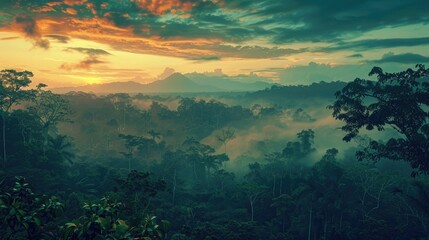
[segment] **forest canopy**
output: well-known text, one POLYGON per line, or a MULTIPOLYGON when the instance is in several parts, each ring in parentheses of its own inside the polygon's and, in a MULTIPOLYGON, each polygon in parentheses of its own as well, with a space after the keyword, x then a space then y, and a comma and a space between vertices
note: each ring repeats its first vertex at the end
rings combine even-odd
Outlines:
POLYGON ((347 133, 343 140, 348 141, 357 136, 361 128, 368 130, 376 129, 380 131, 387 127, 392 128, 399 133, 401 137, 390 138, 385 143, 378 141, 371 141, 368 147, 357 153, 358 159, 366 159, 379 160, 383 158, 406 161, 410 163, 411 167, 422 173, 427 173, 429 169, 429 70, 423 65, 416 65, 416 70, 410 69, 396 73, 387 73, 378 67, 374 67, 369 75, 376 75, 377 81, 366 80, 358 78, 336 93, 337 100, 329 108, 333 110, 333 116, 347 124, 341 128, 347 133))
POLYGON ((377 81, 358 78, 351 82, 320 83, 309 86, 277 86, 251 93, 207 95, 198 93, 193 96, 129 94, 121 93, 102 95, 80 92, 56 94, 42 84, 30 89, 32 73, 27 71, 1 70, 0 104, 1 115, 0 224, 0 239, 147 239, 201 240, 214 239, 237 240, 268 239, 425 239, 429 233, 429 182, 426 174, 428 170, 428 106, 429 96, 428 71, 422 64, 413 69, 388 74, 380 68, 374 68, 370 74, 377 77, 377 81), (321 93, 312 99, 305 98, 319 89, 321 93))

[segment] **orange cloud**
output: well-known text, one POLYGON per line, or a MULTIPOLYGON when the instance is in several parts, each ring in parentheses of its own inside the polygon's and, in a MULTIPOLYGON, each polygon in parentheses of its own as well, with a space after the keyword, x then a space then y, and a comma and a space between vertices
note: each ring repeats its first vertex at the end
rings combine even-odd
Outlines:
POLYGON ((62 5, 62 3, 60 2, 49 2, 48 1, 47 6, 51 6, 50 7, 62 5))
POLYGON ((38 21, 40 26, 47 32, 51 34, 59 34, 66 35, 72 38, 78 38, 96 42, 108 45, 117 50, 135 53, 159 55, 177 57, 191 59, 218 56, 224 58, 260 58, 272 54, 273 51, 282 53, 286 55, 291 53, 287 50, 278 48, 274 49, 240 46, 223 45, 220 40, 212 39, 163 39, 158 36, 154 35, 147 37, 136 36, 133 28, 118 27, 108 20, 104 18, 94 18, 88 19, 68 18, 61 21, 52 18, 38 21))
POLYGON ((89 10, 90 10, 92 14, 96 15, 97 13, 97 11, 95 9, 95 5, 92 3, 87 3, 86 5, 89 10))
POLYGON ((77 11, 75 9, 71 8, 67 8, 64 12, 69 14, 72 15, 77 15, 77 11))
POLYGON ((32 11, 35 12, 41 13, 46 12, 52 12, 57 11, 54 8, 54 7, 59 6, 63 4, 62 2, 50 2, 46 3, 46 5, 41 7, 34 10, 32 11))
POLYGON ((88 1, 86 0, 64 0, 64 2, 65 4, 70 6, 77 5, 82 5, 88 1))
MULTIPOLYGON (((36 21, 31 19, 21 20, 20 27, 11 28, 7 27, 2 28, 12 31, 26 32, 26 37, 32 40, 34 45, 40 47, 47 49, 50 42, 46 39, 42 39, 40 32, 44 32, 46 38, 54 39, 62 43, 67 43, 69 39, 77 38, 108 45, 115 50, 124 51, 133 53, 157 55, 182 58, 191 60, 200 59, 204 60, 217 59, 243 59, 254 58, 252 59, 284 56, 299 52, 300 50, 251 46, 236 46, 223 43, 221 39, 215 39, 195 38, 191 39, 179 38, 171 38, 165 39, 155 34, 150 34, 151 30, 151 25, 141 25, 139 31, 149 33, 144 36, 136 34, 135 30, 135 26, 124 27, 115 25, 116 24, 107 18, 99 17, 88 18, 82 19, 69 16, 69 17, 60 18, 44 16, 36 21), (67 35, 67 39, 63 37, 67 35)), ((95 64, 102 63, 97 59, 82 59, 82 64, 64 65, 64 69, 80 68, 82 69, 95 64)))
POLYGON ((194 5, 195 4, 190 1, 172 0, 134 0, 134 1, 139 8, 148 10, 154 14, 159 15, 173 10, 178 9, 182 11, 187 11, 191 10, 194 5))
POLYGON ((44 6, 39 8, 38 8, 34 10, 32 11, 34 12, 41 13, 48 12, 52 12, 56 10, 52 7, 48 6, 44 6))

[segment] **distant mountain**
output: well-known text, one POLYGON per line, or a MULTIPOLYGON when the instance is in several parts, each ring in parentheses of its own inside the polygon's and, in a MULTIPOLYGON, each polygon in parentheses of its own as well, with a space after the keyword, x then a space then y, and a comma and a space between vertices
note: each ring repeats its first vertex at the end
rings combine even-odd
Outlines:
POLYGON ((204 85, 223 89, 227 91, 256 91, 271 87, 274 84, 270 83, 261 81, 254 81, 246 82, 241 79, 235 79, 234 77, 230 77, 225 75, 217 76, 211 76, 203 74, 197 73, 192 73, 184 75, 196 83, 204 85))
POLYGON ((345 87, 347 83, 339 81, 335 82, 322 82, 317 83, 313 83, 310 85, 284 86, 279 85, 275 85, 270 88, 266 88, 266 89, 249 93, 246 94, 243 99, 248 102, 264 102, 269 103, 275 105, 292 105, 301 102, 308 102, 309 99, 315 102, 326 101, 333 101, 335 98, 335 93, 345 87))
POLYGON ((93 84, 76 87, 68 87, 56 88, 50 89, 54 92, 57 93, 62 94, 70 92, 81 92, 106 93, 120 93, 118 92, 127 93, 139 93, 144 85, 133 81, 130 81, 126 82, 115 82, 99 84, 93 84))
POLYGON ((134 81, 105 83, 101 84, 95 84, 76 87, 67 87, 50 89, 54 92, 59 93, 65 93, 74 91, 77 92, 92 92, 98 94, 105 94, 122 92, 125 93, 181 93, 214 92, 254 91, 259 90, 272 86, 272 84, 260 81, 247 83, 246 82, 230 80, 232 78, 225 76, 209 76, 202 74, 187 74, 186 76, 180 73, 175 73, 164 79, 147 84, 142 84, 134 81))
POLYGON ((144 88, 144 92, 163 92, 161 93, 170 92, 210 92, 223 91, 223 89, 218 88, 215 86, 210 86, 204 85, 197 83, 186 77, 180 73, 174 73, 165 79, 157 81, 147 84, 144 88))

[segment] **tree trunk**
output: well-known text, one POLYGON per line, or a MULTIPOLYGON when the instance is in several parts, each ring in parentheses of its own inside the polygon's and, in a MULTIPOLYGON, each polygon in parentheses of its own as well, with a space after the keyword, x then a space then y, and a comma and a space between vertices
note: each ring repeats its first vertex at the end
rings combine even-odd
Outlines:
POLYGON ((254 211, 253 202, 250 198, 251 212, 251 220, 253 223, 254 219, 254 211))
POLYGON ((174 173, 173 184, 173 191, 172 202, 174 206, 175 201, 176 187, 177 183, 176 179, 176 175, 177 169, 174 169, 174 173))
POLYGON ((43 150, 42 148, 43 152, 43 157, 46 158, 46 154, 48 145, 48 126, 44 125, 46 126, 43 126, 43 150))
POLYGON ((285 233, 286 217, 285 214, 284 216, 283 214, 282 227, 282 233, 285 233))
POLYGON ((6 168, 7 161, 6 144, 6 121, 5 112, 3 112, 2 115, 2 121, 3 121, 2 125, 3 129, 2 127, 3 133, 2 131, 3 147, 3 168, 6 168))
POLYGON ((328 226, 327 220, 325 215, 324 228, 324 230, 323 239, 326 240, 327 230, 327 224, 328 226))
POLYGON ((312 207, 311 205, 309 220, 308 235, 308 240, 311 240, 312 221, 312 207))
POLYGON ((196 163, 194 159, 193 164, 193 169, 194 179, 194 183, 197 179, 196 168, 196 163))
POLYGON ((276 181, 276 177, 277 176, 273 175, 273 197, 275 197, 275 191, 276 181))
POLYGON ((123 113, 123 131, 125 134, 125 108, 124 106, 123 113))

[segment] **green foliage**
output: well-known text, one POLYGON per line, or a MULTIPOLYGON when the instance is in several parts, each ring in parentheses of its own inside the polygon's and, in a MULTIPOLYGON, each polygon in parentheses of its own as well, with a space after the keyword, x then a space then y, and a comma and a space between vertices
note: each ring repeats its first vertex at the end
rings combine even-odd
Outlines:
POLYGON ((25 87, 28 87, 31 82, 30 78, 34 75, 28 71, 24 71, 20 72, 15 70, 0 70, 0 106, 2 114, 8 112, 13 105, 29 99, 34 97, 35 91, 28 90, 24 90, 25 87))
POLYGON ((165 220, 161 220, 159 224, 156 217, 156 216, 147 215, 133 231, 135 233, 134 236, 145 240, 160 240, 164 238, 166 232, 168 231, 170 223, 165 220))
POLYGON ((124 220, 120 218, 121 212, 125 207, 122 203, 112 201, 108 198, 102 198, 99 203, 90 204, 86 202, 83 206, 83 210, 85 211, 85 215, 73 222, 66 223, 61 230, 63 239, 71 240, 76 239, 97 239, 128 240, 137 239, 152 240, 163 239, 164 234, 168 231, 168 221, 162 220, 159 224, 157 221, 155 216, 148 215, 141 220, 138 225, 132 226, 124 220))
POLYGON ((251 118, 252 114, 250 110, 242 108, 241 106, 229 107, 222 103, 213 100, 209 101, 201 100, 197 100, 189 98, 183 98, 181 101, 177 111, 180 121, 186 124, 186 131, 187 135, 192 135, 202 137, 207 135, 215 129, 223 127, 228 123, 237 120, 241 120, 251 118))
POLYGON ((429 83, 427 79, 429 75, 429 70, 422 65, 416 65, 416 70, 409 69, 396 73, 387 73, 378 67, 374 67, 369 75, 377 75, 377 82, 358 78, 348 84, 340 91, 336 93, 337 100, 329 108, 333 110, 333 117, 346 122, 342 129, 347 133, 343 140, 349 141, 358 135, 360 129, 372 130, 376 129, 381 131, 388 127, 395 129, 401 136, 391 138, 385 143, 372 141, 368 148, 356 154, 359 159, 379 160, 385 158, 396 160, 404 160, 410 163, 411 167, 420 172, 429 172, 429 166, 429 120, 428 116, 429 98, 429 83))
POLYGON ((24 101, 29 100, 33 98, 35 94, 35 90, 25 90, 24 88, 29 86, 31 82, 30 78, 34 75, 30 71, 24 71, 20 72, 15 70, 2 70, 0 73, 0 113, 2 117, 2 133, 3 157, 3 167, 6 168, 7 160, 6 135, 6 118, 10 111, 13 105, 17 104, 24 101))
POLYGON ((95 203, 91 204, 87 203, 83 204, 83 210, 85 211, 85 215, 81 216, 77 221, 66 223, 62 230, 63 234, 63 239, 133 239, 130 232, 131 228, 127 225, 125 221, 119 218, 120 211, 123 206, 121 203, 113 202, 108 198, 102 198, 99 203, 95 203))
POLYGON ((123 195, 129 196, 132 194, 140 193, 147 197, 152 197, 156 195, 159 191, 163 191, 165 188, 165 181, 160 180, 155 181, 151 179, 150 174, 146 172, 140 172, 133 169, 128 175, 126 179, 118 179, 116 180, 120 190, 125 194, 123 195))
POLYGON ((299 159, 303 159, 310 154, 310 153, 316 151, 313 147, 314 142, 314 138, 315 132, 311 129, 307 129, 309 130, 303 130, 297 134, 298 141, 292 142, 288 142, 285 148, 283 149, 282 154, 286 159, 295 160, 299 159))
POLYGON ((45 235, 49 235, 49 229, 45 227, 45 226, 52 221, 63 211, 64 205, 58 201, 57 197, 36 196, 32 191, 29 185, 23 177, 16 177, 16 181, 14 187, 9 191, 2 192, 0 195, 0 217, 1 221, 0 236, 3 239, 18 238, 23 237, 30 239, 40 238, 45 235))
MULTIPOLYGON (((6 152, 9 153, 7 157, 11 166, 35 166, 41 159, 43 150, 42 148, 43 144, 42 140, 43 136, 42 126, 35 119, 34 115, 25 110, 15 110, 8 115, 8 116, 4 118, 7 124, 5 131, 8 141, 6 141, 6 152)), ((0 123, 4 120, 0 119, 0 123)), ((1 144, 4 140, 0 140, 1 144)))
POLYGON ((157 195, 157 193, 165 190, 166 186, 165 182, 162 180, 152 180, 150 173, 132 170, 127 176, 126 179, 119 178, 115 180, 117 188, 116 186, 117 197, 128 207, 122 211, 128 214, 128 218, 133 220, 133 222, 137 222, 140 219, 147 214, 147 210, 150 204, 152 199, 157 195))
POLYGON ((28 108, 29 111, 33 113, 46 131, 55 130, 56 124, 59 122, 63 122, 70 121, 69 116, 71 112, 71 107, 68 101, 60 95, 52 93, 51 91, 42 90, 39 84, 35 97, 32 102, 28 108))
POLYGON ((194 227, 188 231, 182 231, 193 239, 214 240, 229 240, 240 239, 253 240, 259 239, 255 229, 256 225, 252 222, 228 221, 222 224, 206 223, 201 223, 194 227))
POLYGON ((49 137, 49 145, 50 154, 51 154, 50 158, 56 160, 61 163, 65 161, 67 161, 71 164, 73 164, 73 160, 75 157, 75 155, 72 150, 72 146, 73 146, 71 141, 70 138, 64 135, 60 135, 53 137, 49 137))
MULTIPOLYGON (((255 239, 277 240, 284 239, 394 239, 425 239, 429 234, 428 179, 424 176, 417 176, 416 184, 407 178, 373 162, 353 162, 354 158, 343 152, 343 147, 322 149, 332 137, 324 130, 307 129, 314 119, 300 107, 311 102, 288 108, 278 106, 282 101, 289 105, 295 100, 289 96, 295 96, 300 101, 309 94, 302 94, 303 89, 315 92, 321 87, 320 99, 328 100, 327 93, 333 92, 332 86, 345 87, 344 83, 322 83, 304 87, 277 87, 235 98, 234 102, 256 97, 245 104, 254 106, 251 110, 241 106, 230 106, 215 100, 160 96, 116 94, 100 97, 91 94, 75 93, 60 96, 43 90, 43 84, 25 94, 34 98, 32 104, 23 98, 13 103, 22 104, 2 112, 3 134, 7 135, 8 169, 0 172, 6 179, 0 189, 0 239, 142 239, 146 240, 255 239), (297 124, 308 127, 298 132, 295 139, 283 139, 290 134, 274 134, 273 139, 265 134, 244 131, 260 130, 273 132, 286 123, 291 130, 297 124), (35 195, 23 178, 17 178, 15 185, 9 183, 10 176, 25 175, 35 189, 54 196, 35 195), (227 167, 224 163, 229 160, 226 145, 234 136, 233 160, 227 167), (273 100, 272 106, 263 107, 255 101, 264 93, 269 100, 259 102, 266 104, 273 100), (248 152, 237 148, 249 143, 248 152), (59 198, 67 200, 65 207, 59 202, 59 198), (211 147, 217 141, 224 146, 211 147), (253 161, 248 168, 241 167, 253 161), (243 155, 236 159, 239 150, 243 155)), ((377 82, 353 84, 336 101, 362 97, 361 105, 369 108, 367 117, 372 121, 384 105, 376 99, 369 100, 355 91, 374 89, 385 94, 392 105, 396 96, 400 101, 405 99, 398 87, 403 83, 389 80, 392 76, 375 69, 376 75, 386 77, 377 88, 377 82)), ((371 142, 365 150, 360 144, 357 149, 364 150, 365 157, 373 156, 388 157, 401 152, 419 155, 410 145, 401 145, 407 138, 399 138, 385 142, 371 142)), ((421 81, 416 79, 417 84, 404 80, 405 93, 424 92, 426 80, 421 81), (413 92, 412 87, 420 90, 413 92)), ((428 120, 418 113, 417 119, 403 118, 404 123, 414 127, 428 120)), ((425 74, 426 70, 419 70, 393 76, 404 79, 425 74)), ((417 140, 426 133, 423 125, 417 132, 414 147, 425 147, 417 140)), ((424 93, 414 99, 427 111, 424 93)), ((346 103, 341 111, 357 112, 346 103)), ((393 125, 392 121, 399 118, 387 117, 385 126, 393 125)), ((362 128, 354 122, 348 122, 350 127, 362 128)), ((387 108, 393 114, 395 109, 387 108)))

